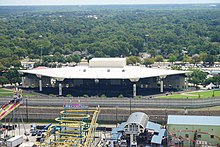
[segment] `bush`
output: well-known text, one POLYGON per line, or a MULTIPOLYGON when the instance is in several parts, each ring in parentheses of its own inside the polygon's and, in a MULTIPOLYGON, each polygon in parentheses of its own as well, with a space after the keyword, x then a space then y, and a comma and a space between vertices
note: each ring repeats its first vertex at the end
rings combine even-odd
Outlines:
POLYGON ((106 98, 106 96, 107 95, 103 94, 102 93, 101 98, 106 98))
POLYGON ((121 93, 118 97, 119 98, 123 98, 124 97, 121 93))
POLYGON ((87 98, 90 97, 86 94, 84 94, 83 97, 87 98))
POLYGON ((67 94, 66 97, 72 97, 72 95, 71 94, 67 94))

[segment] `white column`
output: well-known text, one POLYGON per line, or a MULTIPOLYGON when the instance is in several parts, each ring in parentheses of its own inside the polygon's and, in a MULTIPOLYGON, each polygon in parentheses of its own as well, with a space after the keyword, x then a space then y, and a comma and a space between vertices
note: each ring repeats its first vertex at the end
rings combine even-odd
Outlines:
POLYGON ((185 89, 188 89, 188 78, 185 78, 185 89))
POLYGON ((164 89, 163 85, 164 87, 163 80, 161 78, 160 85, 160 92, 163 93, 164 91, 164 90, 163 87, 164 89))
POLYGON ((136 95, 136 83, 134 83, 133 86, 133 96, 135 99, 136 95))
POLYGON ((42 91, 42 79, 40 77, 39 82, 39 91, 42 91))
POLYGON ((22 87, 25 87, 25 77, 23 76, 21 77, 22 81, 22 87))
POLYGON ((61 97, 62 93, 62 83, 59 83, 59 94, 61 97))

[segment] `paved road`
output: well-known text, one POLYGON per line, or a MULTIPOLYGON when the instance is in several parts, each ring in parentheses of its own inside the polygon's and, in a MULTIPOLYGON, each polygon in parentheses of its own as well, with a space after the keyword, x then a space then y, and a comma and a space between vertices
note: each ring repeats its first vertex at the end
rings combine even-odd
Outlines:
MULTIPOLYGON (((99 105, 101 107, 117 107, 115 106, 122 107, 126 107, 145 108, 198 108, 214 106, 219 106, 220 104, 220 98, 199 99, 139 99, 141 98, 137 99, 130 98, 132 99, 126 98, 79 98, 49 97, 33 97, 31 98, 24 98, 23 106, 24 105, 26 105, 26 99, 27 99, 28 105, 29 106, 62 106, 67 103, 76 104, 86 105, 91 107, 94 106, 94 107, 99 105)), ((0 104, 2 105, 11 99, 9 98, 0 98, 1 99, 0 104)), ((73 105, 76 106, 77 108, 77 105, 73 105)))

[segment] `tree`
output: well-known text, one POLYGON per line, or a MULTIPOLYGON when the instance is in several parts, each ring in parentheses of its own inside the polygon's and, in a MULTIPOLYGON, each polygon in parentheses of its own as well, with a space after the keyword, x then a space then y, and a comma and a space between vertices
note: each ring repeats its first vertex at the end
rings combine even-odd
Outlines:
POLYGON ((21 83, 21 79, 19 74, 17 70, 13 69, 11 69, 9 70, 2 75, 5 76, 8 80, 10 84, 12 84, 15 83, 13 84, 20 83, 21 83))
POLYGON ((4 76, 0 76, 0 86, 1 84, 3 88, 3 85, 9 83, 8 79, 4 76))
POLYGON ((187 56, 189 55, 184 55, 183 60, 182 60, 184 63, 189 62, 191 63, 192 61, 191 57, 187 56))
POLYGON ((214 65, 215 60, 216 62, 216 57, 213 55, 208 54, 206 58, 205 57, 205 62, 208 62, 209 65, 214 65))
POLYGON ((182 67, 180 66, 174 65, 176 66, 172 66, 171 69, 174 70, 182 70, 182 67))
POLYGON ((14 52, 14 54, 15 54, 20 58, 25 57, 27 54, 27 50, 20 48, 16 48, 14 52))
POLYGON ((72 55, 71 57, 73 62, 78 63, 81 61, 81 57, 78 55, 72 55))
POLYGON ((169 57, 168 61, 173 63, 174 62, 178 59, 177 58, 174 54, 170 54, 169 57))
POLYGON ((164 56, 158 55, 155 57, 155 61, 158 62, 163 62, 164 58, 162 57, 164 56))
POLYGON ((195 64, 200 62, 201 60, 199 54, 194 54, 191 59, 193 60, 191 61, 195 64))
POLYGON ((205 62, 205 60, 208 54, 204 52, 200 52, 199 56, 201 61, 205 62))
POLYGON ((134 65, 138 63, 141 63, 141 61, 139 57, 135 56, 131 56, 127 58, 127 64, 129 65, 130 64, 134 65))
POLYGON ((197 86, 199 84, 203 84, 206 79, 207 75, 208 74, 199 69, 191 69, 192 73, 189 77, 189 82, 190 82, 196 85, 197 86))
POLYGON ((21 67, 21 62, 18 60, 13 60, 11 63, 11 65, 17 68, 17 67, 21 67))
POLYGON ((146 66, 154 64, 155 61, 154 58, 145 58, 144 61, 144 65, 146 66))
POLYGON ((207 85, 211 83, 215 83, 215 81, 214 77, 210 77, 206 79, 205 78, 204 84, 207 85))
POLYGON ((215 76, 214 78, 213 76, 214 82, 215 84, 219 86, 220 82, 220 76, 215 76))

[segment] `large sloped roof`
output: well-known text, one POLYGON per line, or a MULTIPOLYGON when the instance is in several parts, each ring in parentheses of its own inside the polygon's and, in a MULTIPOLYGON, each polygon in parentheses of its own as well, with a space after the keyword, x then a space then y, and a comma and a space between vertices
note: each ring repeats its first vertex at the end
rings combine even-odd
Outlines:
POLYGON ((116 67, 97 67, 81 66, 78 66, 74 67, 54 68, 43 69, 39 70, 34 69, 30 70, 21 70, 18 72, 26 74, 31 74, 43 76, 56 78, 77 79, 136 79, 152 77, 164 76, 171 75, 182 74, 189 73, 186 71, 169 70, 163 69, 156 69, 143 67, 137 66, 125 66, 120 68, 116 67))

